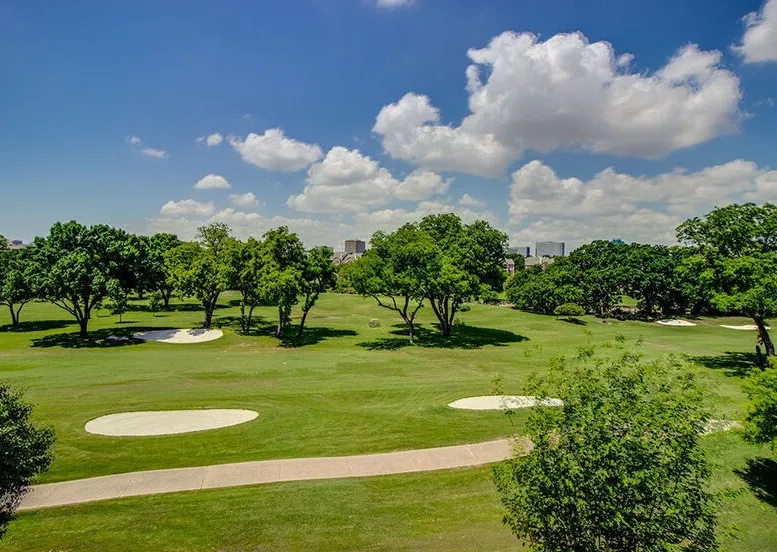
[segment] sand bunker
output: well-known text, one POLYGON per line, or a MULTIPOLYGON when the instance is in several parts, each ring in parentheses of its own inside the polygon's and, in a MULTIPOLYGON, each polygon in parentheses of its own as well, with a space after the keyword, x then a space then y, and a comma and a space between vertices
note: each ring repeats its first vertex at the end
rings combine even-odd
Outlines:
POLYGON ((667 326, 684 327, 691 327, 696 326, 696 324, 688 321, 682 320, 661 320, 656 323, 667 326))
POLYGON ((222 337, 224 333, 220 330, 200 329, 171 329, 167 330, 158 330, 134 333, 134 338, 150 341, 154 341, 166 343, 181 344, 200 343, 214 340, 222 337))
POLYGON ((201 410, 151 411, 118 413, 99 417, 88 422, 85 426, 85 431, 94 434, 112 436, 145 436, 177 434, 209 430, 237 425, 253 420, 258 417, 258 413, 250 410, 234 409, 205 409, 201 410))
POLYGON ((549 398, 542 400, 536 397, 530 396, 504 396, 492 395, 490 396, 483 396, 471 397, 460 399, 448 404, 450 408, 473 410, 504 410, 533 407, 538 405, 547 406, 562 406, 563 402, 559 399, 549 398))
POLYGON ((739 421, 731 420, 723 420, 709 419, 706 423, 703 432, 704 435, 713 433, 730 431, 734 429, 741 429, 742 425, 739 421))
MULTIPOLYGON (((728 329, 736 330, 757 331, 758 327, 754 325, 741 325, 737 326, 733 325, 720 325, 720 327, 728 329)), ((767 326, 766 329, 770 331, 770 327, 767 326)))

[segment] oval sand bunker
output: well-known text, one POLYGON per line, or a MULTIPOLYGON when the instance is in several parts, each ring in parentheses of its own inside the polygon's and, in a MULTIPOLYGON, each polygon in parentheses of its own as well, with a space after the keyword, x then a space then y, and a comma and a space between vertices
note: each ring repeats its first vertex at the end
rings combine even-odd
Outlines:
POLYGON ((258 413, 250 410, 236 409, 205 409, 199 410, 152 411, 131 412, 112 414, 100 417, 90 421, 85 426, 85 431, 94 434, 110 436, 148 436, 177 434, 209 430, 241 424, 252 420, 258 417, 258 413))
POLYGON ((448 404, 451 408, 471 410, 502 410, 533 407, 538 405, 545 406, 563 406, 563 402, 559 399, 553 398, 541 399, 531 396, 503 396, 492 395, 488 396, 483 396, 471 397, 460 399, 448 404))
MULTIPOLYGON (((754 324, 752 325, 738 325, 740 326, 732 325, 720 325, 720 327, 728 329, 736 330, 751 331, 758 331, 758 326, 754 324)), ((770 330, 770 327, 766 326, 765 330, 770 330)))
POLYGON ((664 326, 685 327, 691 327, 696 326, 696 324, 688 321, 682 320, 661 320, 656 323, 664 326))
POLYGON ((222 330, 199 329, 171 329, 167 330, 158 330, 135 333, 133 337, 147 341, 155 341, 164 343, 183 344, 198 343, 210 341, 221 338, 223 334, 222 330))

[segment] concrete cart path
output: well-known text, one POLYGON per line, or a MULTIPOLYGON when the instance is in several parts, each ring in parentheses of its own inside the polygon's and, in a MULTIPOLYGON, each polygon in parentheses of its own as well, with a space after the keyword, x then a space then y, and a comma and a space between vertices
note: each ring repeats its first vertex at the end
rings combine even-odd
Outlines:
POLYGON ((185 468, 135 472, 33 486, 23 500, 19 510, 28 510, 84 503, 110 499, 204 489, 211 489, 289 481, 299 481, 338 478, 361 477, 418 472, 483 465, 504 460, 511 456, 511 441, 503 439, 474 444, 352 456, 268 460, 185 468))

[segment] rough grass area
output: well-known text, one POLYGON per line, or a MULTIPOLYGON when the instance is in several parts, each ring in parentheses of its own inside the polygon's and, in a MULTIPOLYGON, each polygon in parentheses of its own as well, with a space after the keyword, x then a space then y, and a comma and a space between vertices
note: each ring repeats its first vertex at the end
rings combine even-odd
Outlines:
MULTIPOLYGON (((43 302, 26 306, 21 329, 10 332, 8 314, 0 311, 0 378, 25 388, 36 407, 36 419, 54 426, 58 439, 56 461, 43 483, 121 472, 275 458, 352 454, 476 442, 520 432, 526 412, 517 412, 513 426, 502 413, 454 410, 445 405, 458 398, 491 394, 493 377, 501 375, 503 392, 515 395, 532 373, 545 371, 552 356, 562 354, 571 359, 591 349, 608 356, 639 348, 648 358, 674 353, 696 360, 695 370, 709 391, 709 408, 714 419, 743 419, 743 378, 752 370, 755 334, 718 328, 719 323, 750 323, 745 319, 701 319, 694 328, 663 327, 653 323, 612 321, 606 324, 587 316, 580 325, 497 306, 474 305, 460 316, 452 340, 438 338, 430 309, 421 310, 417 346, 408 347, 400 321, 371 301, 354 296, 326 294, 309 316, 303 340, 280 343, 270 335, 275 309, 258 309, 260 328, 251 336, 238 335, 236 295, 224 294, 213 322, 225 330, 223 339, 194 345, 105 342, 107 335, 128 335, 145 329, 197 327, 203 318, 195 303, 174 303, 172 311, 153 316, 140 301, 122 324, 103 311, 91 321, 92 339, 83 341, 65 312, 43 302), (116 438, 89 435, 82 429, 88 420, 116 411, 240 407, 258 411, 260 418, 248 424, 205 432, 162 437, 116 438), (373 318, 381 319, 380 327, 369 327, 373 318)), ((12 527, 1 548, 11 550, 127 550, 187 550, 520 550, 500 521, 499 506, 486 469, 471 469, 357 480, 285 484, 130 499, 26 513, 12 527)), ((704 438, 719 466, 714 484, 723 492, 721 532, 729 550, 777 550, 777 464, 767 449, 749 447, 736 432, 704 438)))

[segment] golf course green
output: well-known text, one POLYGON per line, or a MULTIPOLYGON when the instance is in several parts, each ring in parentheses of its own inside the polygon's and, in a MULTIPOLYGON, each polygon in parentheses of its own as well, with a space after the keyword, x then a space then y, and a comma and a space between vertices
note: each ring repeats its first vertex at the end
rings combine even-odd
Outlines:
MULTIPOLYGON (((0 378, 23 390, 35 407, 35 419, 54 428, 57 438, 55 463, 38 483, 49 483, 118 473, 257 460, 360 454, 471 443, 520 434, 527 411, 508 418, 502 412, 455 410, 446 405, 459 398, 493 394, 495 377, 506 394, 519 394, 531 374, 545 372, 554 356, 563 355, 572 362, 582 348, 594 347, 596 355, 611 356, 637 350, 650 359, 672 354, 687 357, 707 392, 708 411, 714 419, 743 420, 747 398, 743 386, 752 367, 755 332, 721 329, 720 324, 748 324, 748 318, 698 319, 694 327, 668 327, 649 322, 602 320, 588 316, 575 323, 498 306, 474 304, 459 316, 451 338, 439 338, 430 309, 420 310, 416 345, 408 345, 402 322, 367 298, 327 293, 309 314, 303 339, 281 342, 272 336, 275 308, 259 307, 259 326, 251 336, 238 333, 238 294, 222 293, 212 324, 225 334, 210 342, 185 344, 106 339, 152 329, 196 328, 202 324, 202 311, 195 302, 173 301, 170 312, 150 313, 144 301, 135 301, 121 323, 104 309, 91 319, 89 340, 79 339, 77 324, 63 311, 48 303, 31 303, 23 310, 20 328, 11 332, 9 314, 0 311, 0 378), (209 431, 150 437, 113 437, 88 434, 83 427, 92 419, 119 412, 204 409, 250 409, 260 416, 246 423, 209 431)), ((488 468, 476 468, 359 479, 286 483, 140 497, 20 513, 0 547, 8 551, 146 550, 521 550, 520 544, 501 523, 500 508, 488 468)), ((703 438, 716 466, 713 484, 720 497, 719 533, 725 549, 748 551, 777 550, 777 464, 768 448, 748 445, 736 430, 703 438)))

